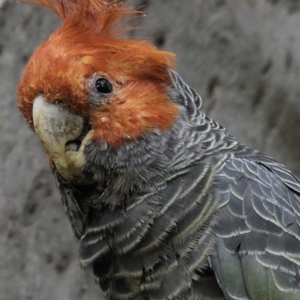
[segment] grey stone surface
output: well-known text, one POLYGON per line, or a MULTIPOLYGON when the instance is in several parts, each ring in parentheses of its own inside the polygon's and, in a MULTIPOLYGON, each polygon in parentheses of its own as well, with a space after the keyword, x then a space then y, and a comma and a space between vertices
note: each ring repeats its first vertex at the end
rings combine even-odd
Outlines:
MULTIPOLYGON (((141 25, 144 29, 133 33, 134 36, 150 38, 158 47, 177 54, 178 70, 182 77, 202 95, 205 111, 244 143, 268 153, 300 175, 300 104, 299 100, 300 86, 300 5, 298 0, 148 0, 136 1, 130 3, 144 5, 147 17, 142 20, 141 25)), ((47 166, 47 160, 38 140, 21 118, 16 106, 16 86, 24 67, 35 47, 42 43, 61 22, 49 11, 39 7, 20 4, 13 0, 0 0, 0 233, 0 300, 29 299, 43 300, 64 299, 68 300, 101 299, 100 292, 89 273, 80 269, 78 260, 77 245, 47 166)))

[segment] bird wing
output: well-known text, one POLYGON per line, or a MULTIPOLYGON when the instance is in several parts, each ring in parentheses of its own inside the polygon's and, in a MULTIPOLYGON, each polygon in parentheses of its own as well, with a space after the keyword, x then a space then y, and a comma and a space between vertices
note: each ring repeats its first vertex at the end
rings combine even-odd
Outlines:
POLYGON ((274 299, 300 299, 300 181, 283 166, 255 151, 252 156, 244 157, 236 157, 228 160, 216 178, 215 187, 220 191, 221 199, 219 210, 220 222, 215 234, 217 238, 214 253, 211 257, 212 267, 215 271, 220 285, 228 299, 249 299, 253 300, 274 299))

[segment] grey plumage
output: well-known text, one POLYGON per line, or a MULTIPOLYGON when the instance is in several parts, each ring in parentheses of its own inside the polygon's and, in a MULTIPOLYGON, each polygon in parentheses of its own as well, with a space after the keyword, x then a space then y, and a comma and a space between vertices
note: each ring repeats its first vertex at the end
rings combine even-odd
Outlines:
POLYGON ((67 183, 53 167, 66 211, 76 235, 79 239, 81 263, 83 267, 91 267, 107 299, 250 299, 254 300, 271 299, 300 299, 300 181, 283 166, 259 152, 247 148, 227 133, 225 129, 201 112, 201 99, 197 93, 185 84, 175 72, 170 71, 173 85, 169 90, 170 99, 178 106, 180 113, 170 130, 144 134, 143 139, 132 141, 119 148, 108 147, 105 141, 91 143, 85 149, 86 164, 84 171, 94 179, 88 187, 67 183))

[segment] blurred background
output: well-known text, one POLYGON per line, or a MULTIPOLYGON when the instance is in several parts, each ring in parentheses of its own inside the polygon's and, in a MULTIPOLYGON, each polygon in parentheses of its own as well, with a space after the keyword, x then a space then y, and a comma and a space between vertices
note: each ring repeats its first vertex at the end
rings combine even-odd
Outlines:
MULTIPOLYGON (((146 0, 137 0, 128 2, 143 7, 147 16, 139 23, 143 29, 130 34, 151 40, 158 48, 174 52, 177 56, 178 71, 184 80, 201 94, 204 104, 204 110, 214 119, 224 126, 243 143, 260 150, 275 158, 299 175, 300 171, 300 84, 300 1, 296 0, 146 0)), ((78 247, 56 190, 40 143, 22 119, 18 111, 16 101, 16 87, 25 65, 36 47, 41 44, 60 23, 57 17, 45 8, 22 4, 13 0, 0 0, 0 233, 0 300, 46 300, 61 299, 68 300, 101 299, 100 290, 94 283, 91 274, 79 268, 78 247)))

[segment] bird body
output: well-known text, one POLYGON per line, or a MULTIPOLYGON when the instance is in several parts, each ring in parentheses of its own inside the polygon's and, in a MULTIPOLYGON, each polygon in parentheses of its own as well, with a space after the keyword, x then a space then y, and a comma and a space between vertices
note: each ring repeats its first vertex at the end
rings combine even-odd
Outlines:
POLYGON ((63 27, 56 32, 33 55, 19 84, 18 99, 19 107, 25 118, 41 139, 49 158, 50 165, 58 186, 66 212, 79 243, 81 266, 92 268, 94 275, 107 299, 290 299, 300 299, 300 182, 292 173, 272 159, 241 144, 224 129, 201 111, 201 97, 182 80, 173 68, 173 55, 157 50, 146 42, 119 39, 115 26, 124 17, 136 12, 125 7, 123 2, 39 0, 39 4, 52 8, 64 21, 63 27), (79 32, 86 34, 86 41, 78 37, 79 32))

